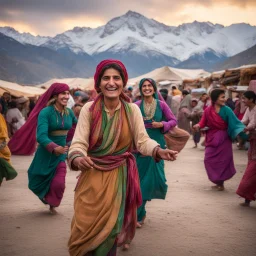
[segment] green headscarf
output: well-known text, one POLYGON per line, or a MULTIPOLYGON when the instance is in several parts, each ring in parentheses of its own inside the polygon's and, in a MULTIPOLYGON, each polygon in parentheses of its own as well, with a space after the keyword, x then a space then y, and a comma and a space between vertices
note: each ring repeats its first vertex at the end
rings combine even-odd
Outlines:
POLYGON ((146 81, 147 81, 154 87, 155 93, 153 95, 154 98, 158 100, 159 99, 158 94, 156 83, 153 79, 149 78, 144 78, 140 80, 139 87, 140 93, 143 98, 142 87, 143 83, 146 81))

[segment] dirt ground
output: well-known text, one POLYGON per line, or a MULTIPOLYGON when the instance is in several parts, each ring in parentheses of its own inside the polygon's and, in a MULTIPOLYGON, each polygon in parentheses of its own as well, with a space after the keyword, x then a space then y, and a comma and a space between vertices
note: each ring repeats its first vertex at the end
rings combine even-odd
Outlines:
MULTIPOLYGON (((185 149, 181 152, 177 161, 166 163, 165 170, 169 188, 166 200, 154 200, 147 204, 147 217, 146 222, 142 229, 138 229, 134 240, 129 251, 118 251, 118 256, 205 256, 214 256, 218 255, 227 256, 256 256, 256 202, 252 202, 252 207, 244 208, 238 205, 243 200, 238 197, 235 192, 246 166, 247 156, 245 151, 238 151, 234 146, 234 156, 237 173, 230 181, 226 182, 226 190, 222 192, 211 190, 211 184, 207 178, 203 162, 204 148, 192 149, 193 144, 190 140, 185 149)), ((73 196, 77 173, 68 171, 66 181, 66 189, 62 203, 58 210, 59 215, 53 216, 49 214, 47 206, 43 205, 39 200, 27 187, 27 169, 33 157, 13 156, 12 161, 19 174, 15 180, 4 182, 0 188, 0 255, 5 256, 68 256, 67 245, 70 229, 70 224, 73 212, 73 196)))

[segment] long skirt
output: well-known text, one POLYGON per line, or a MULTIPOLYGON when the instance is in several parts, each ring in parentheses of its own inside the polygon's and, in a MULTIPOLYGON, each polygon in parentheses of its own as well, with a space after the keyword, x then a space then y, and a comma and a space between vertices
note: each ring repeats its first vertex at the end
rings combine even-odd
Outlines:
MULTIPOLYGON (((6 180, 11 180, 15 178, 17 176, 17 172, 15 170, 12 166, 10 161, 11 155, 11 153, 8 146, 4 146, 6 147, 0 149, 0 185, 5 177, 6 180)), ((2 142, 1 140, 0 142, 2 142)))
POLYGON ((60 205, 65 190, 65 186, 66 168, 66 163, 64 162, 60 162, 57 166, 55 175, 51 182, 49 191, 46 195, 44 199, 44 201, 48 204, 52 206, 57 207, 60 205))
POLYGON ((17 175, 17 173, 14 168, 13 168, 9 162, 2 158, 0 158, 0 186, 4 178, 8 181, 9 180, 10 180, 14 179, 17 175))
POLYGON ((238 195, 246 199, 251 201, 256 199, 256 139, 252 139, 254 140, 250 140, 250 147, 248 153, 248 164, 242 179, 238 188, 236 192, 238 195))
POLYGON ((209 130, 206 134, 206 145, 204 162, 208 177, 210 181, 218 185, 231 178, 235 175, 236 172, 233 159, 232 142, 228 135, 227 130, 209 130))
POLYGON ((138 221, 142 221, 142 220, 146 215, 146 211, 145 206, 147 202, 153 199, 165 199, 168 187, 166 183, 166 179, 164 169, 164 162, 162 159, 160 162, 156 163, 152 157, 148 156, 144 156, 138 153, 135 155, 139 173, 141 190, 142 193, 143 203, 137 210, 137 217, 138 221))
MULTIPOLYGON (((102 172, 93 168, 85 172, 81 173, 75 192, 74 205, 74 214, 71 225, 71 235, 68 243, 69 249, 69 254, 72 256, 116 256, 117 239, 122 227, 124 217, 125 203, 126 188, 127 170, 125 166, 114 169, 114 170, 102 172)), ((134 210, 134 214, 136 217, 136 213, 134 210)), ((134 224, 136 225, 136 220, 134 224)))

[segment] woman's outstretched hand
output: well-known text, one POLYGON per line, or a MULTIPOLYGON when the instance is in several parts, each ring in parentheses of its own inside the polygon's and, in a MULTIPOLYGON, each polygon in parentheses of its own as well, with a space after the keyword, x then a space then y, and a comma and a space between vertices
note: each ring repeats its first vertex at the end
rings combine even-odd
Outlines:
POLYGON ((172 150, 159 148, 157 152, 157 157, 158 155, 161 159, 171 161, 175 161, 177 157, 178 153, 179 152, 175 151, 172 150))
POLYGON ((91 159, 90 157, 86 156, 84 157, 78 157, 73 160, 72 165, 74 165, 77 169, 82 171, 86 171, 94 167, 94 163, 91 159))

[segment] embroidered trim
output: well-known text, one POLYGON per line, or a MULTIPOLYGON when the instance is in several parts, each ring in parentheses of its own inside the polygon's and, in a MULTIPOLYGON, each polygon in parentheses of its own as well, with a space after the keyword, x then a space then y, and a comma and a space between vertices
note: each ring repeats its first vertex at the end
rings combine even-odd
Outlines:
POLYGON ((50 134, 50 136, 66 136, 68 134, 68 130, 54 130, 56 131, 51 131, 50 134))
POLYGON ((60 145, 55 144, 57 143, 51 142, 46 146, 46 150, 50 152, 51 154, 55 148, 59 146, 60 145))

